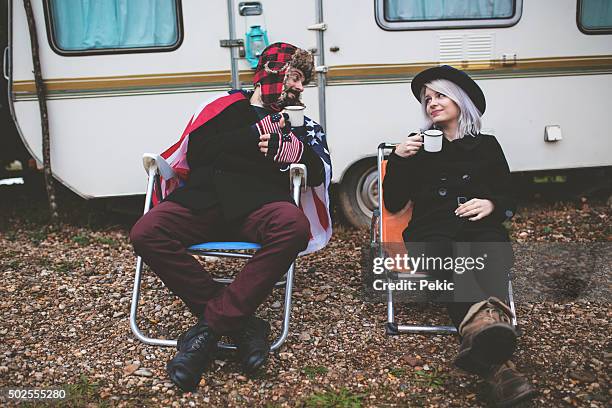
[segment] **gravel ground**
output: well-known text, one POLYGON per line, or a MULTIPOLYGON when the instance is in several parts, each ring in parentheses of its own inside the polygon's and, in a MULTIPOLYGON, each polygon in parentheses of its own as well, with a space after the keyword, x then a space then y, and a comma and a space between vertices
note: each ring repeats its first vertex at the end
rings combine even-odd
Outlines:
MULTIPOLYGON (((403 335, 389 338, 384 333, 386 306, 362 301, 360 250, 369 232, 337 226, 332 242, 321 252, 300 259, 295 282, 294 303, 290 336, 279 352, 273 353, 265 370, 253 379, 242 376, 232 354, 221 355, 203 380, 198 393, 181 394, 165 375, 165 362, 175 354, 173 349, 142 345, 131 335, 128 320, 135 260, 127 235, 132 217, 101 212, 98 204, 86 203, 66 193, 62 194, 63 223, 55 230, 44 225, 44 197, 24 192, 21 187, 0 188, 0 241, 2 282, 0 288, 0 387, 62 387, 70 393, 62 406, 303 406, 314 407, 405 406, 470 407, 488 406, 487 387, 475 378, 452 368, 450 363, 458 347, 456 339, 446 335, 403 335)), ((517 307, 522 334, 515 362, 539 390, 538 398, 527 406, 544 407, 576 406, 587 407, 612 407, 610 380, 612 359, 610 298, 577 300, 561 303, 519 303, 517 307)), ((522 242, 611 242, 610 209, 604 202, 525 203, 509 227, 514 240, 522 242)), ((194 322, 180 303, 147 270, 140 316, 145 332, 174 337, 194 322)), ((398 320, 430 319, 446 322, 444 314, 429 307, 400 308, 398 320)), ((262 309, 260 315, 275 320, 279 312, 280 291, 262 309)), ((216 270, 218 263, 207 262, 205 267, 216 270)), ((14 405, 4 394, 0 401, 14 405)))

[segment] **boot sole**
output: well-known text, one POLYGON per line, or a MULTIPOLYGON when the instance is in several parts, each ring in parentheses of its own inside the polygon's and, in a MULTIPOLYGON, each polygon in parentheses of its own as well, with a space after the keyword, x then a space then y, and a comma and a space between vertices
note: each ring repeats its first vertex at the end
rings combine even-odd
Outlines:
POLYGON ((498 402, 494 405, 499 408, 509 408, 528 401, 532 399, 537 395, 537 391, 532 388, 531 389, 516 397, 510 400, 498 402))
POLYGON ((196 381, 191 380, 191 381, 178 377, 176 371, 177 369, 181 369, 186 372, 187 372, 191 375, 189 376, 198 377, 192 373, 188 370, 181 364, 174 363, 171 359, 166 366, 166 370, 169 377, 174 384, 183 391, 187 392, 191 392, 196 390, 198 386, 201 379, 202 375, 199 376, 196 381))
POLYGON ((247 366, 243 364, 243 369, 246 375, 252 375, 257 372, 260 368, 264 366, 268 359, 268 353, 264 356, 263 356, 254 363, 247 366))
POLYGON ((502 323, 498 323, 486 327, 473 338, 471 347, 464 350, 458 354, 454 362, 456 366, 468 372, 481 375, 492 365, 500 364, 510 359, 516 348, 517 337, 515 331, 511 326, 502 323))

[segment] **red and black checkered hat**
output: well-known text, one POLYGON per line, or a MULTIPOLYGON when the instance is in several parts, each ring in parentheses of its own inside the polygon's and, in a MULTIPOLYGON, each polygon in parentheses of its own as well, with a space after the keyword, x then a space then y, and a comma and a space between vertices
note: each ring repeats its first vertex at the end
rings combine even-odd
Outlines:
POLYGON ((254 84, 260 84, 261 88, 261 96, 264 106, 276 111, 280 110, 278 106, 279 99, 284 95, 284 85, 287 73, 290 68, 295 68, 301 70, 305 78, 303 82, 304 86, 310 81, 314 67, 313 57, 311 53, 288 43, 277 42, 270 45, 262 52, 254 76, 254 84))

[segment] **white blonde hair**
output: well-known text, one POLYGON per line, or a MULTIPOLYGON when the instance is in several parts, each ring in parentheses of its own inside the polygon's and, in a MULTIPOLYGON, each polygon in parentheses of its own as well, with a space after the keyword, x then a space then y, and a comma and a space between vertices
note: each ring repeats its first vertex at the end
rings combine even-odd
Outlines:
POLYGON ((425 129, 431 128, 433 122, 427 114, 425 98, 425 87, 429 88, 434 91, 444 94, 456 103, 460 112, 458 122, 457 138, 462 138, 466 135, 476 136, 480 133, 481 127, 481 114, 467 94, 463 89, 451 81, 444 79, 436 79, 425 84, 421 91, 421 102, 422 110, 425 120, 425 129))

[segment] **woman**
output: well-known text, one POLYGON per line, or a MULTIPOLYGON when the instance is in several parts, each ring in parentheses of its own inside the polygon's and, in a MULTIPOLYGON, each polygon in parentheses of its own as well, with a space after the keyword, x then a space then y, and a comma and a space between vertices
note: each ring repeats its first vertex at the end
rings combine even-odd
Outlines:
MULTIPOLYGON (((486 100, 480 87, 464 72, 446 65, 428 69, 418 74, 412 82, 412 91, 422 105, 427 129, 435 128, 443 132, 442 150, 438 152, 428 152, 423 149, 423 136, 414 133, 397 146, 389 157, 383 188, 385 206, 392 212, 400 211, 411 200, 414 204, 412 219, 403 234, 404 241, 425 243, 427 256, 452 255, 449 250, 453 242, 509 242, 509 237, 502 223, 514 215, 515 203, 511 196, 511 178, 508 165, 501 147, 495 137, 480 133, 482 116, 486 108, 486 100)), ((533 396, 534 390, 509 360, 516 347, 516 333, 511 323, 512 312, 501 299, 507 299, 507 276, 511 251, 510 244, 488 245, 489 252, 499 252, 493 264, 476 276, 484 292, 481 298, 468 302, 446 302, 449 314, 461 337, 461 347, 454 364, 469 372, 483 376, 492 384, 497 403, 506 407, 533 396), (502 269, 503 273, 493 273, 502 269)))

